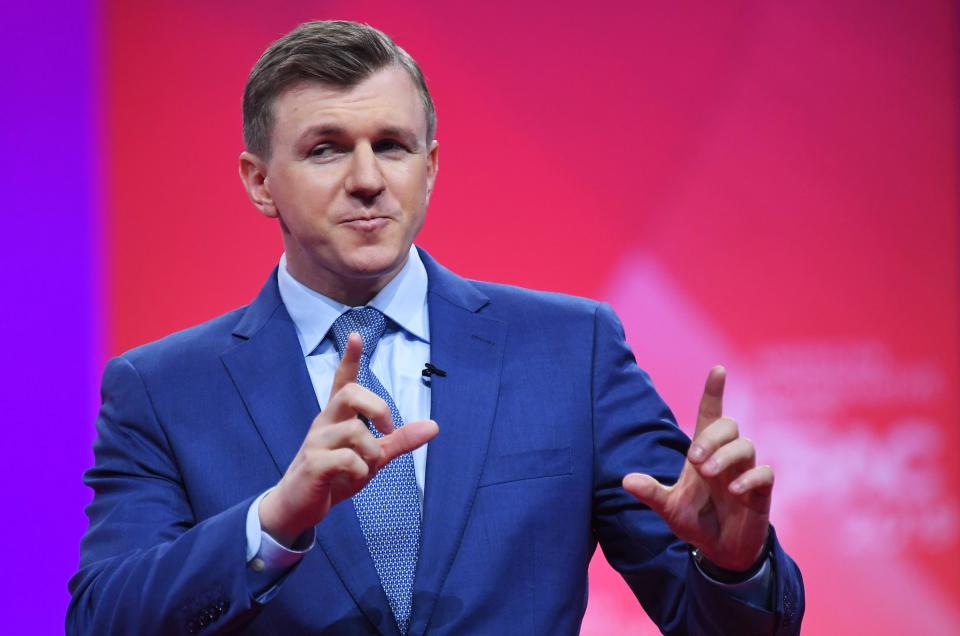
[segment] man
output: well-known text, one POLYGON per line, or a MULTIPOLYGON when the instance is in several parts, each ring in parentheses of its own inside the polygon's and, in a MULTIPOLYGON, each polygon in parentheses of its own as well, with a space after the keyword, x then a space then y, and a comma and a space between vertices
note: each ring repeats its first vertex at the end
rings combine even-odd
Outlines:
POLYGON ((692 446, 628 350, 612 310, 591 301, 462 280, 413 247, 439 169, 433 104, 417 64, 380 31, 347 21, 303 24, 269 48, 252 70, 244 95, 245 152, 240 157, 240 174, 254 206, 280 225, 286 254, 252 305, 113 359, 105 369, 95 464, 85 478, 95 492, 66 624, 70 633, 424 634, 576 634, 585 609, 587 566, 598 541, 663 632, 673 634, 797 634, 804 604, 799 571, 779 546, 767 520, 774 475, 768 466, 756 466, 753 446, 722 413, 723 369, 710 371, 692 446))

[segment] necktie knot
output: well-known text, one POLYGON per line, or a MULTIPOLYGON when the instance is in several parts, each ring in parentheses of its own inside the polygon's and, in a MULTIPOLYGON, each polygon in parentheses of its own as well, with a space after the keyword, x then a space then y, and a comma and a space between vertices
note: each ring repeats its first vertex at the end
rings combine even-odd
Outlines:
POLYGON ((332 325, 331 331, 338 353, 342 357, 344 353, 349 334, 353 332, 359 333, 363 342, 363 352, 362 357, 369 361, 385 331, 386 325, 386 319, 382 312, 372 307, 366 307, 353 308, 340 315, 332 325))

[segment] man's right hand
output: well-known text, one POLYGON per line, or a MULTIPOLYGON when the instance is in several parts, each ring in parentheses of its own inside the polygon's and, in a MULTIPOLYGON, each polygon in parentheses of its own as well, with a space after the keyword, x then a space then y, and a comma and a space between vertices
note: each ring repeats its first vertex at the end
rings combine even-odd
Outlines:
POLYGON ((418 420, 395 429, 389 407, 385 401, 372 392, 356 383, 362 349, 362 340, 358 333, 352 333, 336 371, 327 407, 314 419, 301 447, 277 486, 261 500, 259 511, 261 528, 282 545, 290 547, 304 531, 320 522, 334 505, 356 494, 389 461, 426 443, 440 431, 433 420, 418 420), (357 414, 365 415, 384 436, 376 439, 357 414))

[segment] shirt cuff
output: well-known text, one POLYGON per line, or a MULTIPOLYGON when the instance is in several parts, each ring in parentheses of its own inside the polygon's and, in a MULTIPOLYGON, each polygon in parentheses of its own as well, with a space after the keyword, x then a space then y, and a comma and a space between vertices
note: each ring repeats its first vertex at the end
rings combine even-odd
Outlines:
POLYGON ((299 538, 294 548, 288 548, 282 545, 262 529, 259 518, 259 505, 262 500, 273 488, 263 493, 253 501, 248 509, 246 520, 246 555, 248 588, 259 603, 266 603, 276 594, 283 579, 313 546, 315 542, 315 530, 311 529, 299 538))
POLYGON ((734 597, 757 607, 769 608, 770 590, 772 580, 772 569, 770 556, 768 555, 759 570, 747 580, 735 583, 723 583, 712 578, 702 570, 699 564, 693 560, 697 570, 705 579, 714 585, 726 590, 734 597))

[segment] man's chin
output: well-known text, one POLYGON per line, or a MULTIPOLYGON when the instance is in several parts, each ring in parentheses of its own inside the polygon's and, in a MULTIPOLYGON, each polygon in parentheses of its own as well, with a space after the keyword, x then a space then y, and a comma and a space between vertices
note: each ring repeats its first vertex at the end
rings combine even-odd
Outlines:
POLYGON ((345 260, 354 268, 358 270, 378 271, 389 270, 406 257, 407 249, 402 246, 374 244, 372 245, 360 245, 352 249, 349 253, 345 254, 345 260))
POLYGON ((401 270, 406 261, 409 248, 388 248, 380 246, 367 246, 358 249, 345 257, 341 273, 346 278, 375 281, 387 278, 387 282, 401 270))

